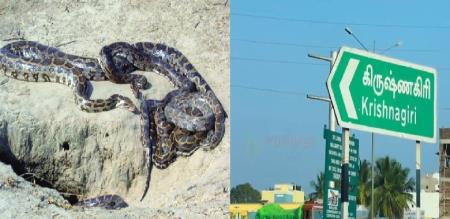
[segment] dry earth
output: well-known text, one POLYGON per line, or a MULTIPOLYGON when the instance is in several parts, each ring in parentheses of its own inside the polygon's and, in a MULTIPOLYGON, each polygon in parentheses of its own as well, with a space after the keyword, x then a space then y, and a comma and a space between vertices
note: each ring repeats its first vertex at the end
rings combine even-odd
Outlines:
MULTIPOLYGON (((70 89, 62 84, 22 82, 0 75, 0 157, 4 162, 12 163, 16 171, 29 172, 51 184, 58 190, 87 197, 115 193, 125 198, 131 207, 119 211, 66 209, 48 200, 61 200, 61 196, 54 190, 31 185, 18 176, 6 165, 0 162, 0 218, 19 217, 30 215, 45 218, 52 216, 66 218, 116 217, 143 218, 226 218, 228 210, 230 163, 229 118, 226 122, 226 133, 220 145, 208 153, 200 150, 188 158, 180 158, 168 168, 164 170, 153 169, 150 191, 142 203, 138 201, 143 191, 146 174, 143 149, 139 140, 139 117, 121 109, 99 113, 85 113, 77 109, 70 89), (8 181, 8 176, 18 180, 18 187, 1 186, 8 181)), ((10 1, 0 0, 0 47, 14 39, 26 39, 57 47, 68 53, 96 58, 102 46, 116 41, 135 42, 148 41, 165 43, 178 49, 185 54, 210 85, 230 116, 229 67, 229 5, 227 0, 159 0, 145 1, 131 0, 127 1, 113 0, 44 1, 32 0, 10 1)), ((148 99, 162 99, 172 88, 166 79, 150 72, 140 72, 148 77, 152 87, 144 93, 148 99)), ((94 82, 92 98, 104 98, 116 93, 132 97, 129 85, 119 85, 108 82, 94 82)))

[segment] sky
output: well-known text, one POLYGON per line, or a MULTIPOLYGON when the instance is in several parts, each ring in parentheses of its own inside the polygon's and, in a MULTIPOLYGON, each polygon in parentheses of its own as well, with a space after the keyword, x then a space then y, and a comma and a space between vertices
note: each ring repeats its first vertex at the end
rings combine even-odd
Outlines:
MULTIPOLYGON (((344 1, 346 2, 320 0, 314 1, 237 0, 231 2, 231 160, 231 182, 232 186, 248 182, 259 190, 266 189, 277 183, 295 183, 301 185, 307 194, 313 191, 309 181, 314 180, 319 172, 324 170, 325 144, 323 137, 323 128, 328 122, 328 103, 306 99, 306 94, 329 96, 325 84, 329 73, 329 63, 307 57, 307 53, 314 53, 329 57, 331 51, 343 46, 361 48, 357 41, 343 30, 348 26, 367 48, 391 57, 436 68, 438 73, 438 127, 450 127, 450 64, 450 1, 344 1), (402 42, 402 46, 383 51, 398 42, 402 42)), ((375 158, 379 158, 387 155, 401 162, 403 166, 409 168, 411 177, 415 177, 415 141, 375 134, 375 158)), ((438 144, 422 143, 422 174, 438 172, 438 144)), ((360 139, 360 159, 371 159, 371 133, 351 130, 351 134, 360 139)))

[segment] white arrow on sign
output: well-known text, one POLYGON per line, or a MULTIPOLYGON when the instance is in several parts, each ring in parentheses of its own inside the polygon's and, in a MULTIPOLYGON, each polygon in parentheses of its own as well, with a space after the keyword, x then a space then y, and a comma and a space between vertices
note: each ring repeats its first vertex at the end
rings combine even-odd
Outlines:
POLYGON ((358 119, 358 118, 352 97, 350 91, 349 87, 356 71, 358 65, 360 61, 356 59, 352 58, 350 58, 344 73, 340 84, 339 85, 346 110, 348 114, 348 117, 354 119, 358 119))

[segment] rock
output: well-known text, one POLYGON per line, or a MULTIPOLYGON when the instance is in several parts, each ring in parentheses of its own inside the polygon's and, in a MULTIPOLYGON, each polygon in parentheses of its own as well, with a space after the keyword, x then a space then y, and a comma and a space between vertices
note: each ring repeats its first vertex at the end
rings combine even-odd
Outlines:
MULTIPOLYGON (((143 202, 138 201, 144 190, 146 174, 143 148, 140 142, 140 133, 139 117, 123 109, 99 113, 86 113, 78 110, 73 100, 73 95, 69 88, 61 84, 22 82, 0 76, 0 160, 13 165, 16 172, 34 174, 34 178, 41 184, 50 185, 59 191, 89 197, 113 193, 124 197, 130 207, 114 213, 129 218, 139 216, 168 218, 197 218, 206 217, 205 213, 211 218, 225 218, 230 196, 220 191, 229 187, 229 118, 226 122, 226 133, 220 145, 214 150, 207 152, 199 150, 187 158, 180 158, 168 168, 164 170, 153 169, 150 190, 143 202)), ((159 0, 150 2, 109 0, 105 1, 70 1, 44 2, 36 0, 25 1, 6 1, 0 12, 0 39, 23 38, 54 46, 61 45, 60 49, 68 53, 96 58, 102 46, 117 41, 135 42, 144 41, 163 42, 178 49, 185 54, 214 90, 229 116, 229 7, 222 1, 159 0)), ((56 214, 62 217, 79 215, 105 217, 112 216, 107 210, 95 209, 83 211, 65 208, 49 203, 45 192, 52 191, 52 203, 62 197, 54 190, 32 186, 29 182, 19 183, 26 186, 7 190, 2 178, 13 172, 4 170, 6 165, 0 164, 0 210, 6 218, 10 216, 41 215, 46 218, 56 214), (10 207, 1 207, 2 202, 13 203, 10 207), (47 198, 39 202, 39 195, 47 198), (30 193, 36 189, 37 195, 30 193), (23 206, 16 209, 15 205, 23 206)), ((94 82, 92 98, 104 98, 116 93, 132 97, 129 85, 119 85, 108 82, 94 82)), ((153 73, 142 72, 153 85, 145 94, 148 99, 162 99, 172 88, 167 80, 153 73)), ((7 43, 0 41, 0 47, 7 43)))

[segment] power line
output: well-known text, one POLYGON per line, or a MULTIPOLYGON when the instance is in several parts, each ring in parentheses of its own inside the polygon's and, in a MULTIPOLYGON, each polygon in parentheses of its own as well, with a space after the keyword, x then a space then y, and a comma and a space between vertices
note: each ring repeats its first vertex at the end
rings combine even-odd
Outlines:
POLYGON ((230 58, 234 60, 250 61, 255 62, 271 63, 286 64, 302 65, 306 65, 325 66, 329 66, 326 64, 315 63, 309 62, 303 62, 284 60, 265 59, 258 58, 240 57, 236 57, 234 56, 230 58))
MULTIPOLYGON (((257 91, 264 92, 268 92, 280 94, 285 94, 299 96, 305 96, 305 99, 307 94, 303 92, 291 91, 274 89, 270 88, 255 87, 243 85, 236 84, 234 84, 230 86, 233 87, 240 88, 244 89, 257 91)), ((446 111, 450 111, 450 107, 440 107, 439 110, 446 111)))
MULTIPOLYGON (((237 41, 254 44, 268 45, 277 46, 298 47, 305 48, 311 48, 330 49, 337 49, 341 46, 327 46, 315 45, 301 44, 285 42, 267 41, 251 40, 247 39, 235 38, 230 39, 233 41, 237 41)), ((397 49, 394 51, 401 52, 414 52, 435 53, 439 53, 450 52, 450 51, 441 50, 421 49, 397 49)))
POLYGON ((317 48, 336 49, 340 47, 334 46, 327 46, 313 45, 301 44, 284 42, 266 41, 262 41, 245 39, 235 38, 231 38, 232 41, 239 41, 248 43, 259 44, 269 45, 284 46, 290 46, 306 48, 317 48))
MULTIPOLYGON (((308 62, 303 62, 287 60, 283 60, 267 59, 258 58, 244 57, 240 57, 232 56, 231 59, 233 60, 248 61, 252 62, 271 63, 281 64, 300 65, 304 65, 323 66, 330 66, 327 64, 316 63, 308 62)), ((435 68, 439 70, 443 70, 445 71, 450 70, 450 67, 442 66, 437 66, 433 68, 435 68)))
POLYGON ((303 92, 290 91, 274 89, 270 88, 266 88, 254 87, 243 85, 231 85, 231 87, 244 88, 242 89, 253 90, 265 92, 268 92, 282 94, 286 94, 300 96, 306 96, 307 94, 303 92))
POLYGON ((349 22, 335 21, 330 21, 318 20, 306 19, 279 17, 263 15, 250 14, 246 13, 239 13, 233 12, 235 13, 229 13, 233 16, 249 17, 253 18, 273 20, 284 21, 294 22, 311 23, 316 24, 339 25, 363 26, 379 27, 390 28, 398 28, 421 29, 450 29, 450 26, 438 25, 419 25, 397 24, 390 24, 368 23, 349 22))

